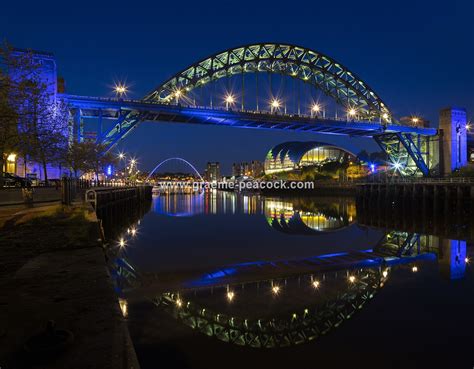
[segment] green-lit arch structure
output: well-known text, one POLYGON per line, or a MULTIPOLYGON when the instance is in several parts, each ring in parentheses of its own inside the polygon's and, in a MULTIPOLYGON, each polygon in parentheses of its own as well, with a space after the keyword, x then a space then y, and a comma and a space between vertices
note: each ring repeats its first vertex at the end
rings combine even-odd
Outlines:
POLYGON ((379 268, 360 270, 353 274, 356 278, 354 283, 348 283, 346 288, 340 291, 332 298, 322 304, 317 304, 317 297, 314 305, 297 312, 286 315, 278 315, 270 319, 247 319, 243 317, 235 317, 216 312, 180 298, 177 293, 165 293, 155 300, 156 304, 163 308, 184 324, 208 336, 214 337, 222 341, 238 345, 259 348, 286 347, 310 342, 327 333, 349 319, 369 301, 384 284, 387 278, 379 268))
POLYGON ((381 119, 389 123, 393 121, 392 115, 383 101, 364 81, 342 64, 322 53, 299 46, 289 44, 271 43, 261 43, 242 46, 223 51, 201 60, 178 73, 162 84, 145 97, 145 100, 160 103, 169 103, 173 102, 177 92, 181 95, 215 80, 222 78, 244 73, 267 72, 286 75, 301 80, 314 86, 346 108, 350 107, 356 109, 361 118, 370 120, 375 119, 381 119))

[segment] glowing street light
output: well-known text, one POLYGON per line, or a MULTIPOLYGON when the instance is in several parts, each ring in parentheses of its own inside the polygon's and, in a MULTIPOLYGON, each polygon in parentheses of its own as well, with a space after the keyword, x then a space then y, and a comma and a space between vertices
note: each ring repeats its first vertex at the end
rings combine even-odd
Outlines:
POLYGON ((279 100, 277 99, 273 99, 271 103, 271 111, 272 113, 280 108, 280 104, 281 105, 279 100))
POLYGON ((356 279, 355 276, 351 275, 349 277, 348 276, 349 282, 354 283, 356 279))
POLYGON ((272 292, 274 295, 278 295, 278 294, 280 291, 280 287, 278 285, 274 285, 272 288, 272 292))
POLYGON ((472 127, 470 123, 467 123, 466 126, 466 130, 469 131, 470 131, 470 130, 472 127))
POLYGON ((316 289, 320 287, 320 282, 316 280, 315 279, 312 283, 313 287, 316 289))
POLYGON ((388 120, 389 118, 389 117, 388 113, 384 113, 382 116, 384 120, 388 120))
POLYGON ((311 113, 312 117, 314 113, 314 115, 316 115, 320 112, 321 108, 319 105, 320 104, 313 104, 312 109, 311 107, 311 111, 312 115, 311 113))
POLYGON ((400 171, 402 169, 402 165, 398 162, 394 162, 392 165, 392 166, 395 172, 396 171, 400 171))
POLYGON ((179 89, 178 88, 175 92, 175 98, 177 106, 179 104, 179 100, 182 94, 182 91, 179 89))
POLYGON ((124 153, 119 153, 118 157, 119 157, 120 160, 124 159, 125 156, 124 153))
POLYGON ((126 244, 124 239, 122 237, 119 241, 119 244, 120 248, 124 248, 126 244))
POLYGON ((126 85, 122 83, 117 83, 116 85, 115 83, 114 90, 117 97, 121 97, 127 94, 128 89, 126 85))
POLYGON ((226 297, 227 295, 227 300, 230 302, 232 302, 233 298, 234 300, 235 294, 233 291, 228 291, 226 297))
POLYGON ((412 272, 416 273, 417 271, 418 273, 418 268, 416 265, 412 267, 412 272))
POLYGON ((226 109, 229 109, 229 105, 230 105, 234 104, 235 100, 236 99, 232 96, 234 95, 228 94, 225 99, 226 107, 226 109))
POLYGON ((411 122, 412 120, 412 123, 416 125, 419 121, 419 118, 417 117, 412 117, 411 122))
POLYGON ((356 116, 355 115, 357 114, 357 112, 354 108, 350 108, 348 111, 348 115, 352 118, 356 116))

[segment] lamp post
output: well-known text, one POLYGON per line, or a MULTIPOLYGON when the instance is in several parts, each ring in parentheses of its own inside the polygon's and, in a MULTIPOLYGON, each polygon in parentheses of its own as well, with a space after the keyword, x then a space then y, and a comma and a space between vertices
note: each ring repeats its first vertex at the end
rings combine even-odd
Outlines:
POLYGON ((181 90, 177 89, 179 90, 176 90, 175 95, 175 99, 176 105, 179 105, 179 100, 182 94, 181 90))
POLYGON ((234 95, 228 94, 225 99, 226 107, 227 110, 229 110, 229 106, 233 105, 235 101, 234 97, 232 96, 234 95))
POLYGON ((118 98, 123 98, 121 97, 126 96, 126 94, 128 91, 128 89, 126 85, 122 83, 117 83, 116 85, 115 83, 114 89, 115 93, 118 98))
POLYGON ((347 119, 348 121, 350 116, 350 119, 354 120, 355 115, 356 117, 357 112, 354 108, 350 108, 347 113, 348 114, 347 119))
POLYGON ((318 104, 314 104, 311 109, 311 117, 317 117, 319 112, 320 112, 321 109, 319 105, 318 104))
POLYGON ((271 103, 271 113, 273 113, 279 109, 280 107, 280 101, 277 99, 273 99, 271 103))

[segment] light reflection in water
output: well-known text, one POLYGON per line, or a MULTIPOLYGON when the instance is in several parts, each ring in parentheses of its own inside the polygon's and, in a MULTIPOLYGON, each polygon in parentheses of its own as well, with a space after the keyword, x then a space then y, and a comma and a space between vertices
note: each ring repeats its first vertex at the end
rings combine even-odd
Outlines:
MULTIPOLYGON (((224 265, 192 277, 188 274, 173 273, 174 285, 148 296, 162 309, 183 324, 203 334, 224 342, 258 348, 284 347, 308 343, 339 327, 346 320, 357 317, 357 312, 364 308, 374 296, 384 299, 376 293, 401 271, 412 281, 421 280, 434 264, 442 277, 448 280, 462 279, 465 275, 470 258, 466 241, 445 239, 435 236, 403 231, 387 231, 379 243, 366 250, 341 252, 295 260, 273 260, 249 262, 236 265, 224 265)), ((163 196, 155 199, 153 210, 160 214, 174 216, 185 215, 246 214, 263 216, 275 230, 274 222, 287 230, 309 230, 315 235, 324 232, 335 232, 357 223, 357 215, 354 202, 349 199, 312 199, 266 198, 259 196, 245 196, 229 192, 207 192, 195 195, 163 196)), ((126 245, 116 258, 117 269, 114 274, 124 280, 120 285, 122 294, 128 288, 140 289, 143 278, 149 277, 140 274, 127 259, 127 248, 133 247, 140 235, 146 234, 146 229, 139 229, 138 224, 129 226, 115 241, 123 239, 126 245)), ((119 304, 125 318, 130 313, 127 301, 120 299, 119 304)), ((292 235, 309 234, 294 231, 285 233, 292 235)), ((147 279, 147 287, 152 286, 153 280, 147 279)))

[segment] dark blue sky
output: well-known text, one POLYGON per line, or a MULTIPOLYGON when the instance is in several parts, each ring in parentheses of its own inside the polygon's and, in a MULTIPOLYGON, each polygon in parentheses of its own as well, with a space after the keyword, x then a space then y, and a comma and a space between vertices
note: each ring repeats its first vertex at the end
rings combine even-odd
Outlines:
MULTIPOLYGON (((111 2, 98 0, 93 2, 11 1, 2 3, 0 14, 0 35, 17 47, 51 51, 56 55, 60 73, 66 80, 68 93, 91 95, 110 95, 111 81, 125 78, 133 85, 131 97, 141 97, 167 78, 190 64, 215 52, 243 44, 273 41, 298 44, 324 53, 338 60, 360 76, 384 99, 396 116, 418 114, 437 124, 438 109, 450 105, 466 107, 471 118, 474 111, 474 30, 472 23, 474 4, 473 0, 429 1, 367 1, 231 2, 195 1, 111 2)), ((152 167, 153 163, 170 156, 181 156, 193 162, 201 169, 208 160, 222 162, 226 172, 233 161, 261 159, 272 145, 288 140, 316 140, 333 142, 358 149, 367 143, 352 139, 228 128, 144 123, 120 145, 139 157, 144 169, 152 167)))

